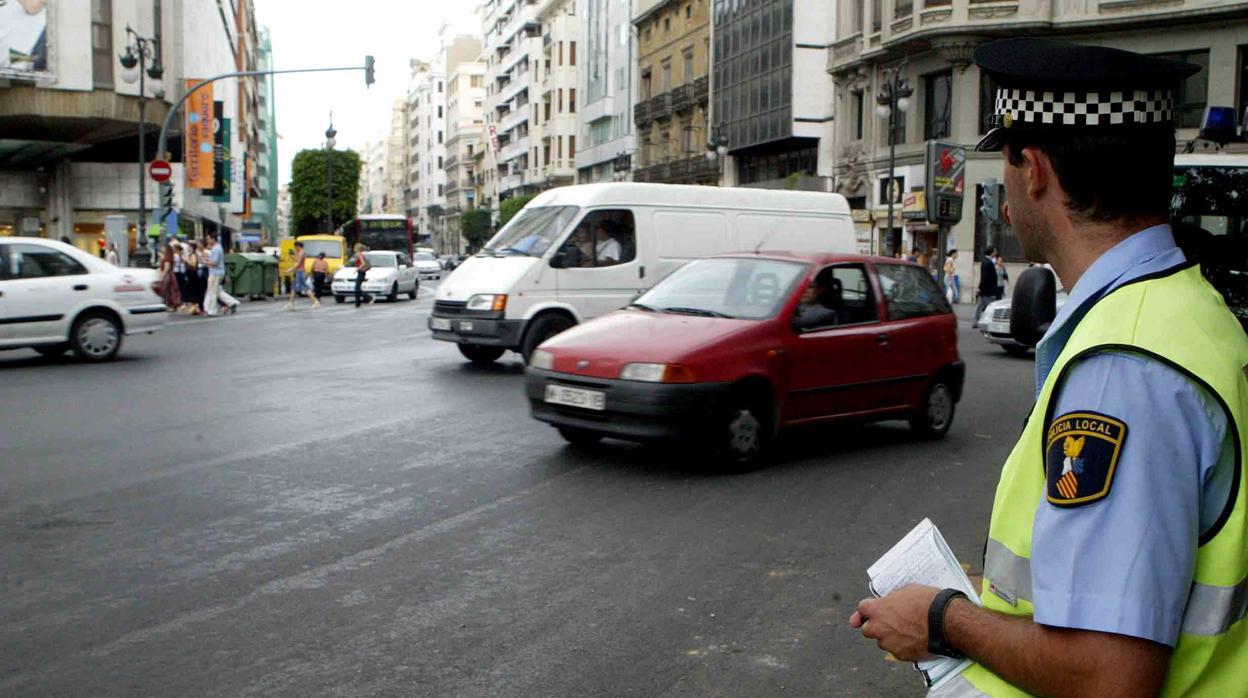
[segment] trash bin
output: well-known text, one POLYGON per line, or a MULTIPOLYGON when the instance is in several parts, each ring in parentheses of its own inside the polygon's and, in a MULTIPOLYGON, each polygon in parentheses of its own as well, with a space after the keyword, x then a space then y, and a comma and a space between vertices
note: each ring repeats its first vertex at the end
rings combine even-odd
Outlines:
POLYGON ((264 296, 273 297, 279 293, 279 283, 280 281, 278 260, 271 255, 267 254, 260 255, 263 259, 258 262, 262 267, 263 275, 262 292, 264 296))
MULTIPOLYGON (((266 259, 276 263, 269 256, 261 253, 232 253, 226 257, 225 262, 229 279, 229 293, 237 297, 251 299, 257 298, 266 295, 265 277, 266 259)), ((273 273, 276 277, 276 268, 273 273)))

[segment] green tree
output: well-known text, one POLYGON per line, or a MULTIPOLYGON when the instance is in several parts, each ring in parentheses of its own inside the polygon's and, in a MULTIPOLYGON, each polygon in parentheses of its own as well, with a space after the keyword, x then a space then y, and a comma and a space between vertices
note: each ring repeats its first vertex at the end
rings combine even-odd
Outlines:
POLYGON ((487 242, 490 236, 490 214, 488 210, 483 208, 474 208, 463 213, 460 221, 462 235, 467 242, 470 251, 478 250, 487 242))
POLYGON ((299 235, 332 232, 340 225, 356 217, 360 168, 360 158, 356 152, 349 150, 326 151, 322 149, 300 151, 293 159, 290 188, 291 204, 291 217, 290 226, 292 235, 299 235), (333 194, 332 229, 327 231, 325 226, 328 192, 327 156, 332 157, 333 194))
POLYGON ((527 196, 514 196, 500 202, 499 210, 500 210, 498 227, 500 229, 506 225, 508 221, 535 197, 531 195, 527 196))

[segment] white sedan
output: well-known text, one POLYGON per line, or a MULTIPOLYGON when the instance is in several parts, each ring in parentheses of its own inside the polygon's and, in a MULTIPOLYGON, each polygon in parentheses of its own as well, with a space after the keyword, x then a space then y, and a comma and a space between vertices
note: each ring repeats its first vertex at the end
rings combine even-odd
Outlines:
MULTIPOLYGON (((399 293, 406 293, 413 301, 417 297, 419 282, 416 268, 405 253, 394 251, 370 251, 365 253, 371 267, 366 273, 361 288, 361 295, 370 297, 383 296, 390 301, 396 301, 399 293)), ((331 286, 336 302, 341 303, 355 294, 357 272, 353 255, 348 261, 333 277, 331 286)))
POLYGON ((414 259, 415 265, 420 279, 424 280, 429 279, 440 280, 444 270, 443 264, 439 261, 437 257, 431 253, 425 252, 416 252, 414 259))
POLYGON ((117 267, 65 243, 40 238, 0 237, 0 350, 31 348, 46 356, 55 356, 72 349, 77 356, 90 361, 104 361, 114 358, 120 349, 125 335, 156 331, 166 324, 166 308, 159 293, 158 274, 154 270, 117 267))
MULTIPOLYGON (((979 320, 978 328, 988 342, 999 345, 1008 353, 1015 356, 1023 356, 1032 348, 1018 342, 1013 338, 1010 327, 1011 298, 1004 298, 988 305, 979 320)), ((1059 312, 1067 300, 1067 292, 1059 290, 1056 296, 1055 307, 1059 312)))

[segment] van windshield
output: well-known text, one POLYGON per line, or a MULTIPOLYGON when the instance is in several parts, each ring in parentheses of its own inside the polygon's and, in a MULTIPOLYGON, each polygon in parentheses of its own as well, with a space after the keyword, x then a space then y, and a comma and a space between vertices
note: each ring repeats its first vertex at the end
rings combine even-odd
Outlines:
POLYGON ((653 311, 714 317, 726 317, 758 320, 774 317, 790 295, 795 284, 808 267, 803 263, 755 258, 713 258, 693 261, 673 273, 636 300, 634 306, 653 311))
POLYGON ((516 255, 527 256, 542 256, 561 235, 578 213, 578 206, 560 206, 534 207, 530 206, 523 209, 482 249, 481 253, 490 256, 516 255))
POLYGON ((326 258, 337 259, 341 258, 342 243, 338 241, 318 240, 307 240, 303 242, 305 255, 309 258, 315 258, 321 253, 325 254, 326 258))

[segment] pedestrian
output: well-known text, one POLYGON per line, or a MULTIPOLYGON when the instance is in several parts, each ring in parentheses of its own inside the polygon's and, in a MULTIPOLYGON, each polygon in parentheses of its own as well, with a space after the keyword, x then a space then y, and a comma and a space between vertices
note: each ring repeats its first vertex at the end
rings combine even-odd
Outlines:
POLYGON ((315 298, 318 302, 315 307, 319 307, 319 299, 323 296, 326 281, 328 277, 329 265, 324 252, 319 252, 312 263, 314 294, 315 298))
POLYGON ((209 233, 207 237, 209 263, 207 288, 205 294, 205 313, 210 316, 217 316, 219 304, 225 306, 223 312, 227 314, 233 314, 237 312, 238 300, 225 291, 222 287, 225 274, 224 252, 220 243, 214 234, 209 233))
POLYGON ((1004 297, 1009 278, 1002 255, 998 252, 995 259, 995 264, 998 281, 998 286, 996 299, 1000 300, 1004 297))
POLYGON ((191 241, 186 244, 187 250, 184 260, 186 268, 186 291, 184 298, 185 308, 190 315, 201 315, 204 291, 204 287, 199 275, 200 255, 199 247, 197 241, 191 241))
POLYGON ((174 259, 176 254, 171 244, 166 243, 161 247, 158 268, 161 296, 167 309, 172 312, 179 310, 182 303, 180 289, 176 276, 174 259))
POLYGON ((189 311, 188 275, 186 262, 182 245, 177 242, 170 242, 173 254, 173 274, 177 284, 180 298, 180 303, 177 309, 181 312, 189 311))
POLYGON ((998 278, 996 266, 996 249, 992 246, 988 246, 985 250, 980 265, 977 306, 972 327, 978 328, 981 316, 988 305, 999 298, 998 278))
POLYGON ((201 314, 206 314, 206 309, 205 304, 210 273, 211 258, 210 255, 210 247, 206 236, 205 240, 199 245, 198 260, 199 293, 197 295, 198 304, 201 314))
POLYGON ((1002 152, 1011 224, 1028 259, 1049 263, 1070 297, 1036 347, 1036 389, 1021 397, 1035 404, 998 480, 985 550, 982 609, 949 590, 913 585, 859 604, 850 624, 901 660, 914 661, 932 654, 968 658, 974 663, 929 696, 1098 695, 1245 695, 1248 660, 1248 506, 1244 470, 1248 457, 1248 338, 1217 292, 1177 246, 1168 223, 1174 167, 1176 88, 1200 69, 1196 66, 1100 46, 1067 44, 1036 39, 1009 39, 981 45, 973 54, 974 63, 998 86, 989 130, 977 149, 1002 152))
MULTIPOLYGON (((302 295, 310 290, 307 283, 306 266, 306 256, 303 242, 296 241, 291 252, 293 258, 293 273, 294 279, 286 309, 293 309, 296 296, 302 295)), ((312 309, 320 306, 319 298, 315 294, 312 298, 312 309)))
POLYGON ((106 255, 105 258, 108 263, 115 266, 120 266, 120 258, 115 243, 107 243, 106 255))
MULTIPOLYGON (((366 253, 366 247, 361 243, 357 243, 354 247, 353 265, 356 267, 356 277, 354 287, 354 300, 356 309, 360 307, 362 299, 362 286, 365 279, 367 271, 371 268, 371 264, 368 259, 366 253)), ((374 298, 370 294, 369 299, 370 304, 374 302, 374 298)))
POLYGON ((956 264, 958 253, 957 249, 949 249, 947 255, 943 270, 943 280, 945 288, 946 298, 950 304, 955 304, 959 302, 959 290, 957 285, 956 264))

